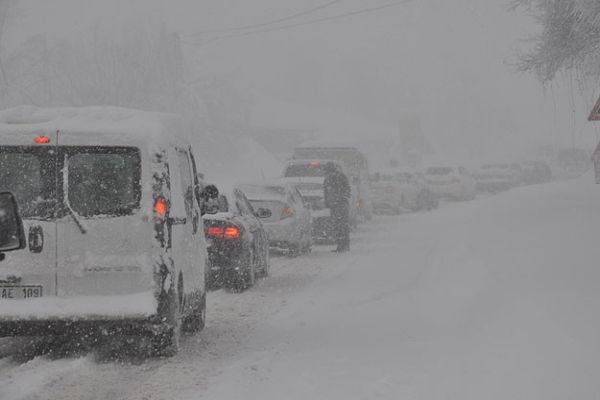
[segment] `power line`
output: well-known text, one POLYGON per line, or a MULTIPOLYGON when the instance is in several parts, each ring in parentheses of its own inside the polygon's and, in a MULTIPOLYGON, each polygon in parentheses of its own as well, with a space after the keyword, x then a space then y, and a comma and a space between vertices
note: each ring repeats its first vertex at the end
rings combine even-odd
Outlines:
POLYGON ((207 30, 194 34, 193 36, 201 35, 207 33, 224 33, 240 31, 250 30, 258 28, 262 28, 267 26, 284 22, 304 16, 309 15, 321 10, 332 6, 343 1, 344 0, 332 0, 327 3, 293 14, 273 20, 267 21, 260 23, 243 26, 220 29, 215 29, 207 30))
POLYGON ((385 9, 407 4, 416 0, 402 0, 374 7, 366 8, 321 18, 285 25, 275 27, 252 30, 248 32, 217 36, 203 43, 192 43, 188 42, 187 44, 194 45, 204 45, 215 41, 231 39, 243 37, 258 34, 292 29, 298 27, 316 24, 324 22, 348 18, 362 14, 371 13, 385 9))

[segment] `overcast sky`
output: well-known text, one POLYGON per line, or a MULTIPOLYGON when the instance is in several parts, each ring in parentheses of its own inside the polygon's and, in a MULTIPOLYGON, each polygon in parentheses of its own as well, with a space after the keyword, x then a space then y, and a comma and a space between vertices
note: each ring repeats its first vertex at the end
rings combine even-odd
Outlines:
MULTIPOLYGON (((289 102, 333 108, 392 123, 402 114, 420 115, 426 133, 439 148, 463 156, 485 153, 499 155, 512 152, 514 148, 540 144, 591 144, 596 138, 596 128, 585 122, 589 106, 571 94, 570 83, 564 80, 544 90, 533 76, 515 73, 516 53, 528 47, 524 40, 536 32, 538 26, 521 12, 508 11, 507 0, 415 0, 406 4, 376 12, 287 29, 213 41, 217 37, 237 32, 220 30, 256 24, 284 17, 332 2, 328 0, 127 0, 86 1, 82 0, 21 0, 10 30, 10 44, 16 44, 29 34, 43 32, 64 36, 86 36, 93 26, 122 27, 144 21, 164 21, 171 30, 179 32, 184 43, 190 78, 217 76, 230 79, 251 96, 273 96, 289 102)), ((310 15, 281 23, 285 25, 341 14, 389 3, 393 0, 341 0, 310 15)))

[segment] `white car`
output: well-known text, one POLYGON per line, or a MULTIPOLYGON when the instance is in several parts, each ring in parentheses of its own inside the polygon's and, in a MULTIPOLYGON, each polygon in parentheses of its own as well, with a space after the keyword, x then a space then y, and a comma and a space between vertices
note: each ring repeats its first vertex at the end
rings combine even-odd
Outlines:
POLYGON ((508 164, 485 164, 476 172, 474 176, 476 180, 476 187, 479 192, 498 193, 508 190, 518 185, 519 181, 519 177, 516 172, 515 167, 508 164))
POLYGON ((373 205, 376 212, 381 213, 386 213, 391 212, 397 214, 406 211, 411 211, 430 210, 437 207, 439 201, 432 191, 427 183, 423 174, 418 172, 412 171, 399 172, 395 171, 374 174, 371 179, 371 189, 373 196, 373 205))
POLYGON ((430 210, 436 208, 438 205, 439 201, 437 197, 432 191, 423 173, 415 171, 404 171, 395 174, 395 178, 399 183, 403 207, 412 211, 430 210))
POLYGON ((457 167, 437 166, 426 169, 426 175, 427 181, 430 186, 432 192, 439 198, 443 198, 462 201, 475 199, 476 195, 475 180, 464 167, 457 167))
POLYGON ((251 184, 241 184, 236 186, 244 193, 255 210, 269 210, 268 215, 264 216, 261 220, 268 235, 270 246, 287 249, 294 255, 310 251, 312 247, 312 219, 310 210, 306 206, 298 189, 288 183, 282 182, 263 182, 251 184))
POLYGON ((0 336, 43 335, 143 335, 151 338, 152 351, 170 355, 176 351, 181 328, 196 332, 205 325, 205 272, 207 255, 199 204, 194 194, 198 185, 196 168, 192 151, 175 116, 109 107, 46 109, 24 107, 0 112, 0 187, 15 194, 20 207, 27 241, 27 249, 10 253, 0 264, 0 336))
POLYGON ((371 178, 371 189, 373 209, 378 214, 385 214, 389 213, 398 214, 402 212, 404 206, 404 202, 401 185, 399 181, 393 173, 374 173, 371 178))
POLYGON ((357 226, 361 211, 361 207, 364 206, 359 199, 360 185, 351 177, 343 163, 335 160, 323 159, 294 159, 289 160, 283 171, 282 176, 285 178, 323 178, 326 176, 325 165, 332 162, 339 171, 342 171, 347 178, 351 188, 351 194, 349 202, 350 219, 352 226, 357 226))
POLYGON ((281 178, 281 181, 287 182, 296 188, 302 197, 304 204, 311 210, 312 224, 312 234, 313 242, 324 244, 330 244, 334 243, 334 227, 332 222, 330 209, 326 207, 324 199, 324 193, 323 186, 324 178, 320 177, 297 177, 295 178, 281 178))

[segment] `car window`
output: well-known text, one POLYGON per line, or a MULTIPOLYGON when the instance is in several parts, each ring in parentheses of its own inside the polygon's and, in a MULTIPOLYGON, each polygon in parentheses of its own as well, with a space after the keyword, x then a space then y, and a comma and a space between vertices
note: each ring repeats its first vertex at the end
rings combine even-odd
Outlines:
POLYGON ((310 162, 312 163, 300 164, 292 164, 287 167, 284 173, 284 177, 324 177, 326 174, 325 165, 317 162, 310 162))
POLYGON ((56 157, 54 149, 45 149, 28 146, 0 146, 0 185, 2 189, 12 192, 15 196, 20 209, 21 216, 25 218, 44 219, 50 219, 54 216, 56 193, 56 157))
POLYGON ((429 175, 448 175, 453 173, 454 172, 453 168, 445 167, 431 167, 425 172, 429 175))
POLYGON ((70 147, 65 149, 68 169, 68 197, 69 203, 75 212, 84 217, 101 216, 120 216, 132 214, 140 206, 141 192, 141 162, 139 149, 135 148, 111 147, 70 147))
POLYGON ((293 187, 292 190, 293 195, 296 197, 296 201, 300 206, 305 207, 304 201, 301 194, 298 189, 299 188, 293 187))
POLYGON ((236 204, 239 210, 241 215, 246 216, 254 215, 252 210, 253 210, 247 201, 247 200, 243 194, 240 190, 236 190, 234 194, 236 202, 236 204))
POLYGON ((188 218, 192 219, 193 197, 193 176, 190 169, 190 165, 188 155, 186 151, 182 150, 177 150, 178 164, 180 173, 181 191, 183 196, 185 200, 185 207, 188 218))

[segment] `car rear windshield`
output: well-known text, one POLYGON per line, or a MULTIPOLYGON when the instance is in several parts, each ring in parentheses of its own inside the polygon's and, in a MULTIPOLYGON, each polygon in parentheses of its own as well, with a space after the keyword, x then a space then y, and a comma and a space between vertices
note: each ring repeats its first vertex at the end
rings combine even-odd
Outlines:
POLYGON ((288 166, 285 172, 284 177, 323 177, 326 175, 324 165, 320 164, 294 164, 288 166))
POLYGON ((0 146, 0 188, 4 191, 12 192, 16 198, 21 216, 28 219, 50 219, 54 217, 56 192, 56 168, 57 158, 54 148, 43 148, 31 146, 0 146))
POLYGON ((128 147, 65 147, 68 170, 68 199, 70 205, 76 213, 84 217, 105 216, 120 216, 132 214, 140 206, 141 192, 141 162, 139 149, 128 147))
POLYGON ((430 175, 447 175, 453 172, 453 169, 449 167, 432 167, 428 169, 426 173, 430 175))
POLYGON ((286 191, 285 187, 274 185, 240 185, 239 187, 244 193, 248 199, 254 199, 258 200, 263 199, 269 199, 275 197, 281 197, 286 196, 286 191))

